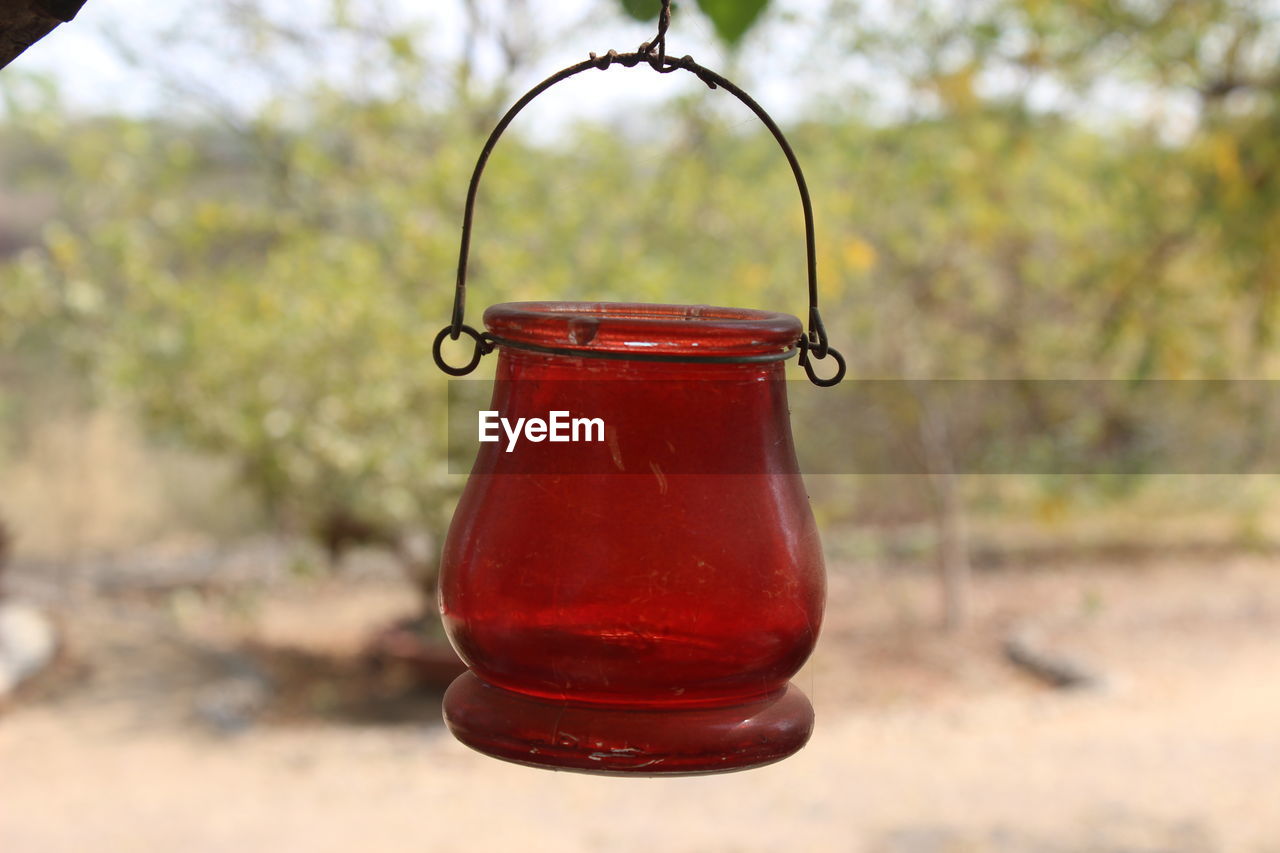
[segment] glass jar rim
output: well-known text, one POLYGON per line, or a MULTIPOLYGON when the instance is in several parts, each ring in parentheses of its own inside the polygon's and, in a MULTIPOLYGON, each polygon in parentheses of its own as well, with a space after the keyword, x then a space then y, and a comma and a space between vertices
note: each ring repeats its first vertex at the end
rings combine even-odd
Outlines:
POLYGON ((650 358, 780 360, 792 353, 803 331, 799 318, 783 313, 720 306, 597 302, 517 302, 493 305, 484 312, 484 325, 499 346, 509 346, 557 354, 596 354, 618 358, 650 358))

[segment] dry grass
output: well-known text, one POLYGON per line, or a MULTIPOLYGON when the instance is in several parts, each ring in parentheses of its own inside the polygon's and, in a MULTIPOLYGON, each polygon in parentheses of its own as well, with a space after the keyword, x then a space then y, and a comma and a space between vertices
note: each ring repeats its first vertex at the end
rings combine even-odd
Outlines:
POLYGON ((248 528, 251 523, 249 500, 235 489, 230 466, 195 454, 157 447, 145 440, 135 421, 119 409, 105 408, 85 414, 65 413, 49 419, 28 434, 20 452, 0 473, 0 514, 15 533, 15 559, 55 564, 75 563, 130 551, 165 539, 191 542, 248 528))

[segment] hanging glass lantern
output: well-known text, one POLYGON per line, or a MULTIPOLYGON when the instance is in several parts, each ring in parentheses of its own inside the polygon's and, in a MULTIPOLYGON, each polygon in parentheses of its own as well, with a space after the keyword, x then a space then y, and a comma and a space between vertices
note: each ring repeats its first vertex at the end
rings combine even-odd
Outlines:
POLYGON ((828 343, 818 312, 812 207, 800 167, 784 136, 764 110, 733 84, 691 60, 665 57, 666 3, 657 41, 633 54, 594 57, 551 77, 519 101, 497 125, 479 159, 468 194, 453 320, 435 339, 435 361, 450 375, 466 375, 494 348, 499 354, 491 409, 498 441, 483 443, 445 542, 438 599, 448 637, 469 668, 445 693, 444 720, 457 738, 483 753, 524 764, 601 773, 652 775, 704 773, 747 768, 779 760, 801 748, 811 735, 814 714, 806 697, 789 682, 815 647, 826 587, 819 537, 797 466, 787 408, 784 362, 796 354, 812 380, 822 386, 840 382, 845 362, 828 343), (808 333, 793 316, 746 309, 698 306, 544 302, 494 305, 484 314, 484 334, 464 324, 464 296, 472 218, 481 174, 498 138, 519 112, 543 90, 584 70, 642 62, 660 71, 689 70, 713 88, 725 88, 749 106, 777 138, 798 182, 806 222, 810 304, 808 333), (476 345, 469 363, 454 368, 440 354, 443 342, 466 334, 476 345), (818 378, 813 362, 831 357, 837 366, 832 378, 818 378))

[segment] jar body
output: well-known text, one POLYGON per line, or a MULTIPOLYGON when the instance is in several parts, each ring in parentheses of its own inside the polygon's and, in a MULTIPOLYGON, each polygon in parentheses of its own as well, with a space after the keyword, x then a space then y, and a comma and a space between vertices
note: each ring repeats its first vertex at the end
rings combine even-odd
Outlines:
POLYGON ((440 604, 448 636, 477 677, 498 687, 549 698, 630 705, 724 703, 780 690, 811 654, 820 627, 825 588, 820 542, 792 448, 782 363, 710 364, 612 361, 503 348, 491 408, 512 422, 559 411, 604 421, 605 441, 559 443, 483 443, 446 541, 440 581, 440 604))

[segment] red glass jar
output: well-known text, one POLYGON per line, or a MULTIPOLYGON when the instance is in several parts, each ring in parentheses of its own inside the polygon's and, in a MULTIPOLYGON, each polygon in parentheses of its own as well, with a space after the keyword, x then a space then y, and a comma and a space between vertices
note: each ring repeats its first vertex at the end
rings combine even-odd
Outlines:
POLYGON ((820 543, 792 446, 783 367, 802 331, 796 317, 759 311, 691 306, 545 302, 496 305, 485 312, 484 322, 500 353, 491 409, 510 422, 563 412, 604 422, 599 441, 502 440, 482 445, 445 543, 438 600, 450 640, 471 670, 452 684, 445 698, 445 720, 457 738, 482 752, 522 763, 606 773, 677 774, 739 769, 778 760, 802 747, 812 730, 813 712, 805 696, 788 683, 813 650, 821 622, 825 585, 820 543))

